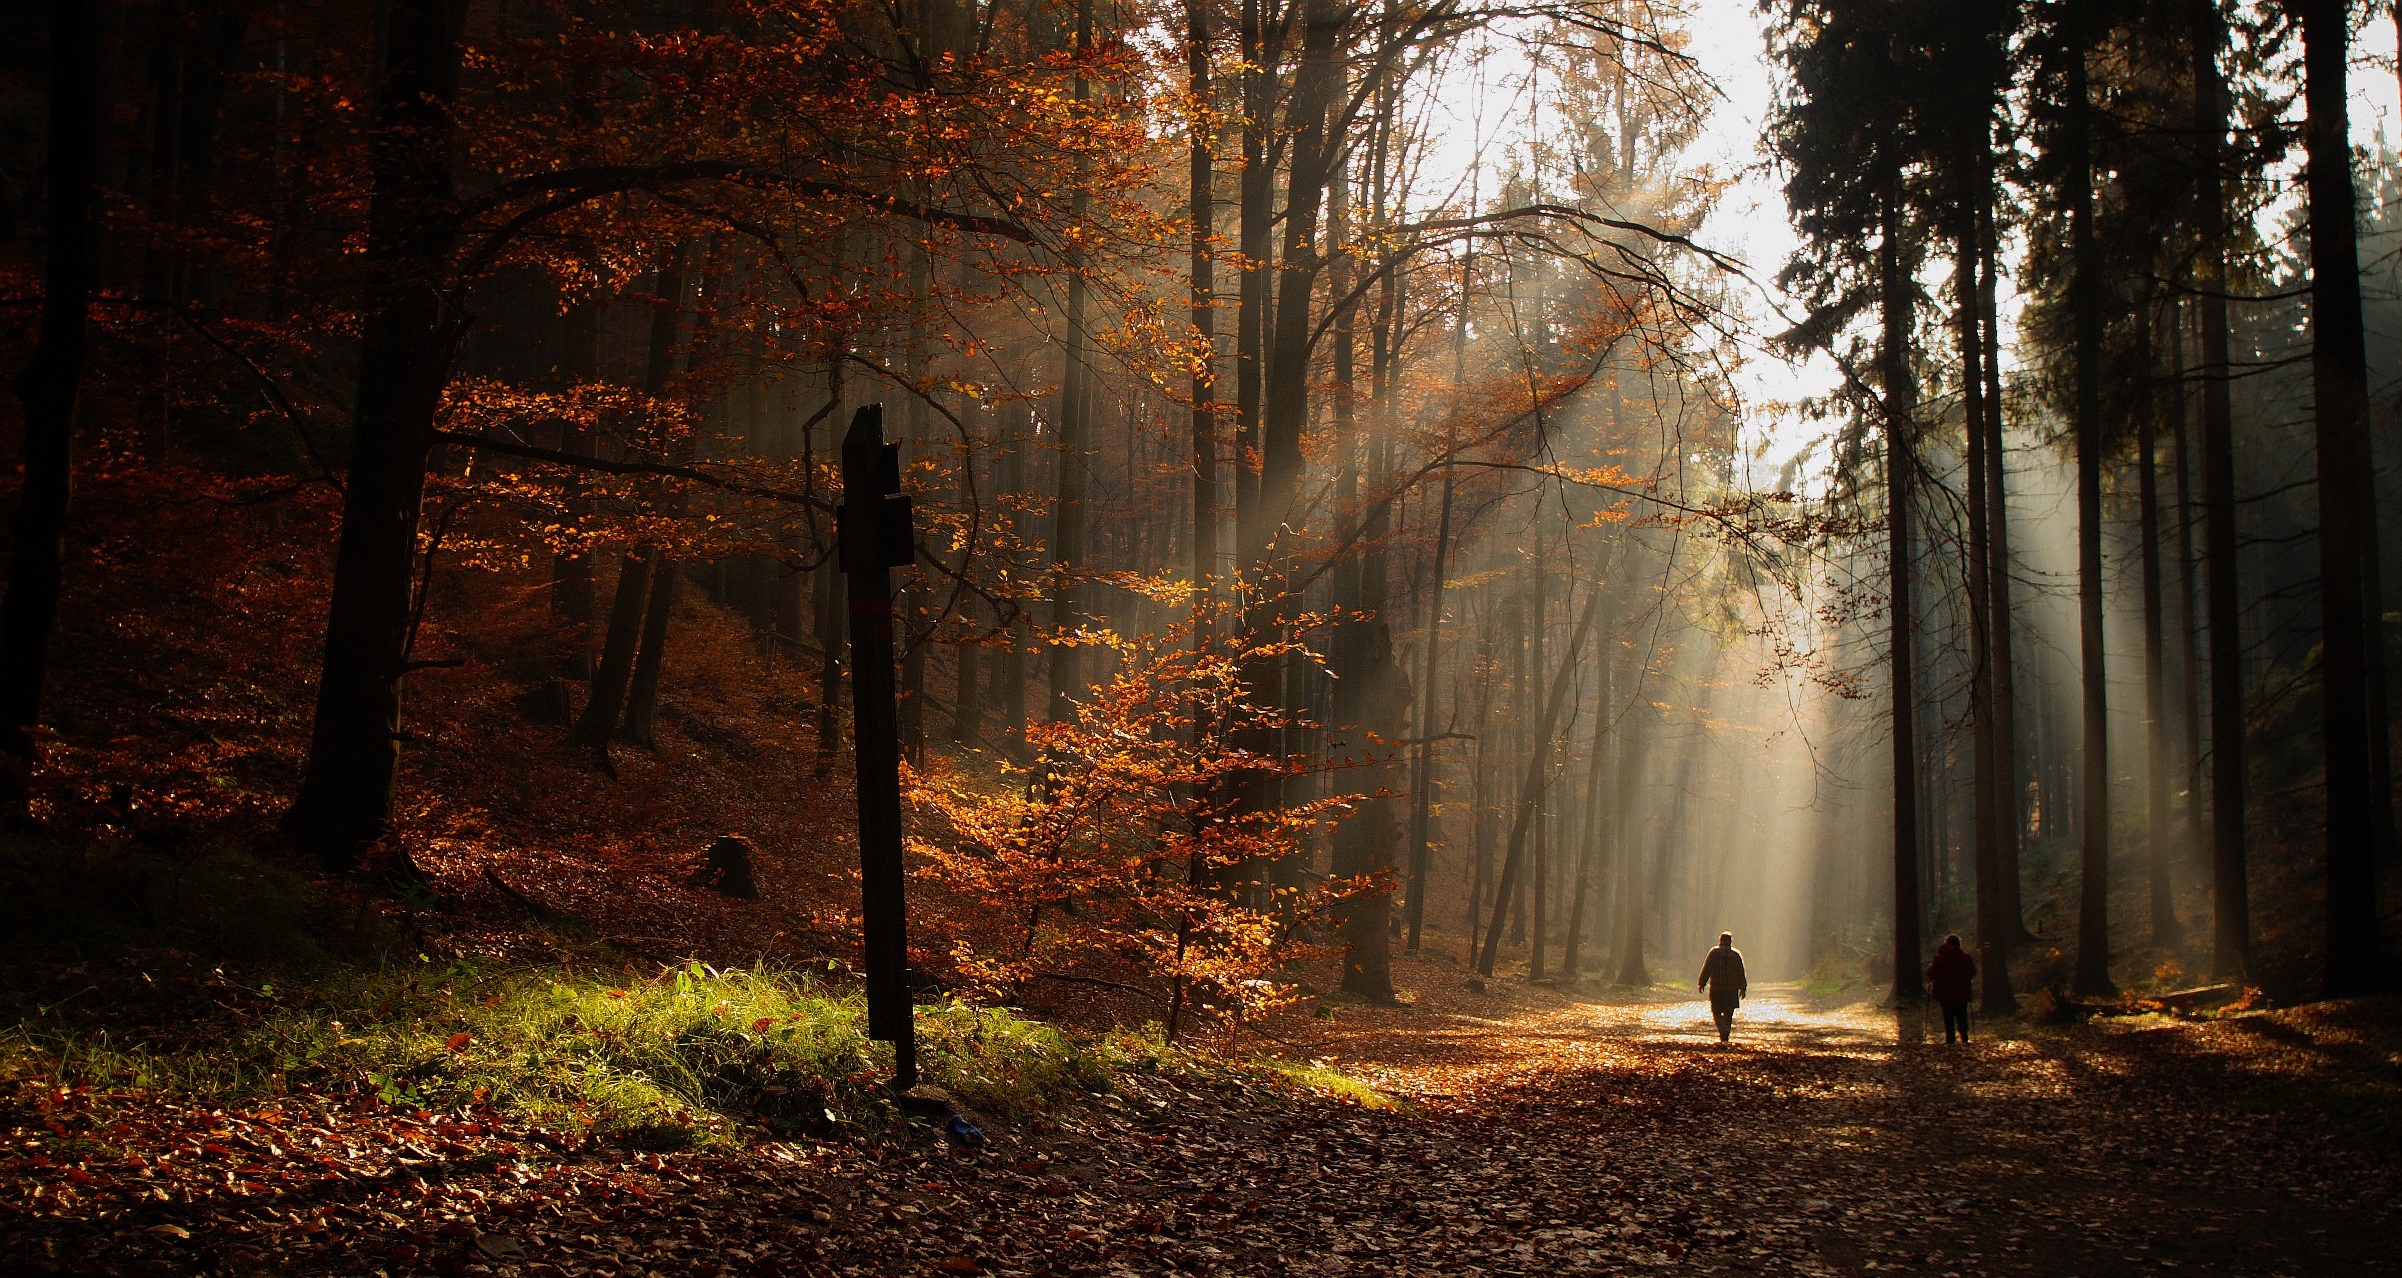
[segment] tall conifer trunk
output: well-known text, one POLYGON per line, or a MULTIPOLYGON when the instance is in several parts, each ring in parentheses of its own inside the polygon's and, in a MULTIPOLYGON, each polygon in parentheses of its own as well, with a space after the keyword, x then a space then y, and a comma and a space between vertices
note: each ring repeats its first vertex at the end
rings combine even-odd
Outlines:
POLYGON ((2075 983, 2078 993, 2098 995, 2114 992, 2109 966, 2108 883, 2110 799, 2101 532, 2101 260, 2093 224, 2091 140, 2092 114, 2086 65, 2089 47, 2082 14, 2071 14, 2068 29, 2066 114, 2061 146, 2072 261, 2069 299, 2074 371, 2073 429, 2075 438, 2078 527, 2078 604, 2083 756, 2079 912, 2075 983))
MULTIPOLYGON (((1984 479, 1988 467, 1985 417, 1994 409, 1985 396, 1984 363, 1995 354, 1983 344, 1978 289, 1979 252, 1977 226, 1986 194, 1980 188, 1982 157, 1971 154, 1963 170, 1970 175, 1959 209, 1954 248, 1954 301, 1964 389, 1965 479, 1968 525, 1964 552, 1969 610, 1973 778, 1972 803, 1977 932, 1984 974, 1983 1007, 1988 1011, 2007 1011, 2015 1002, 2007 968, 2017 920, 2008 917, 2002 887, 2001 814, 2008 797, 1996 778, 1996 731, 1991 631, 1995 626, 1989 577, 1989 499, 1984 479)), ((1981 152, 1982 137, 1972 145, 1981 152)))
POLYGON ((1992 672, 1998 881, 2002 916, 2012 945, 2032 938, 2024 922, 2021 847, 2027 821, 2026 797, 2019 763, 2017 673, 2004 419, 2005 407, 1999 368, 2000 332, 1997 277, 1999 249, 1994 203, 1994 173, 1989 151, 1981 168, 1980 186, 1984 196, 1979 212, 1979 320, 1983 349, 1997 354, 1984 363, 1985 494, 1988 529, 1987 562, 1990 616, 1987 634, 1992 672))
POLYGON ((1890 173, 1882 197, 1879 261, 1882 336, 1879 362, 1888 504, 1888 660, 1891 682, 1892 846, 1892 931, 1894 978, 1891 1000, 1897 1004, 1916 1003, 1925 993, 1919 958, 1921 939, 1916 719, 1918 711, 1913 665, 1914 615, 1911 546, 1915 388, 1910 369, 1912 294, 1904 261, 1899 173, 1890 173))
POLYGON ((2377 629, 2366 614, 2370 494, 2372 472, 2365 337, 2361 320, 2355 198, 2347 120, 2348 5, 2342 0, 2292 0, 2301 18, 2305 68, 2308 222, 2311 263, 2312 379, 2316 433, 2322 635, 2321 681, 2325 803, 2325 937, 2323 991, 2327 997, 2346 997, 2385 988, 2378 933, 2374 879, 2376 830, 2368 642, 2377 629))
POLYGON ((2226 45, 2226 27, 2216 0, 2192 0, 2196 140, 2198 301, 2203 399, 2202 448, 2212 767, 2213 974, 2219 980, 2239 980, 2251 972, 2245 792, 2246 736, 2236 491, 2233 458, 2226 254, 2228 228, 2226 176, 2223 169, 2228 120, 2226 89, 2218 60, 2226 45))
MULTIPOLYGON (((2173 770, 2167 699, 2163 579, 2160 548, 2161 505, 2158 493, 2156 435, 2158 397, 2147 386, 2139 393, 2136 406, 2138 451, 2139 527, 2142 591, 2147 761, 2147 864, 2152 944, 2158 948, 2172 947, 2181 939, 2175 913, 2170 862, 2172 841, 2171 778, 2173 770)), ((2146 298, 2137 313, 2140 376, 2153 377, 2157 362, 2151 358, 2150 299, 2146 298)))

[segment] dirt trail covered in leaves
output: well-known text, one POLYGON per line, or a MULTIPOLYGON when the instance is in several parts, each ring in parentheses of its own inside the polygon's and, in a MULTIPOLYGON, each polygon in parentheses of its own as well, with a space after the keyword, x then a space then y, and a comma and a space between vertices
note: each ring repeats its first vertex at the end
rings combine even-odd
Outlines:
POLYGON ((562 1143, 492 1118, 410 1122, 353 1101, 294 1096, 263 1112, 181 1111, 83 1091, 17 1098, 3 1268, 10 1272, 476 1274, 1385 1274, 1736 1273, 2093 1274, 2159 1270, 2312 1275, 2390 1272, 2391 1150, 2338 1131, 2326 1105, 2393 1073, 2391 999, 2201 1023, 2143 1021, 2036 1032, 1959 1049, 1921 1040, 1921 1022, 1862 1006, 1814 1010, 1790 991, 1765 989, 1744 1009, 1733 1046, 1716 1045, 1700 1003, 1579 1001, 1548 993, 1424 996, 1405 1010, 1342 1007, 1290 1044, 1394 1099, 1386 1108, 1304 1085, 1313 1072, 1179 1068, 1128 1075, 1114 1092, 1038 1121, 987 1124, 988 1144, 967 1150, 931 1123, 909 1119, 884 1139, 806 1139, 729 1152, 665 1154, 562 1143), (61 1162, 72 1142, 142 1152, 61 1162))

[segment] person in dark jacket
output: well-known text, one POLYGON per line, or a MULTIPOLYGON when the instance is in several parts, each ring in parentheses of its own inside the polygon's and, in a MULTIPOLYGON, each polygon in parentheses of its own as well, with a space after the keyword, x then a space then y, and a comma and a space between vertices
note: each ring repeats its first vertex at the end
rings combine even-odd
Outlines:
POLYGON ((1722 1043, 1729 1041, 1734 1013, 1748 987, 1742 956, 1732 945, 1731 933, 1722 933, 1717 946, 1708 952, 1696 989, 1708 988, 1713 1017, 1722 1043))
POLYGON ((1965 952, 1957 934, 1945 938, 1929 965, 1927 974, 1931 996, 1942 1006, 1947 1043, 1969 1041, 1968 1006, 1977 969, 1975 960, 1965 952))

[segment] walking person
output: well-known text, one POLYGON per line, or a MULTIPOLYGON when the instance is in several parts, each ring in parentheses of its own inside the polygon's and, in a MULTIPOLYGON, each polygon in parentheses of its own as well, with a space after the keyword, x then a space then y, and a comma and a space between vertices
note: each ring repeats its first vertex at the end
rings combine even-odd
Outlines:
POLYGON ((1965 951, 1957 934, 1947 935, 1929 965, 1927 975, 1931 995, 1942 1007, 1947 1043, 1969 1041, 1968 1005, 1972 996, 1972 985, 1977 969, 1975 960, 1965 951))
POLYGON ((1733 947, 1731 933, 1721 932, 1717 946, 1709 951, 1697 983, 1697 989, 1707 988, 1713 1017, 1722 1044, 1729 1041, 1734 1014, 1748 988, 1742 955, 1733 947))

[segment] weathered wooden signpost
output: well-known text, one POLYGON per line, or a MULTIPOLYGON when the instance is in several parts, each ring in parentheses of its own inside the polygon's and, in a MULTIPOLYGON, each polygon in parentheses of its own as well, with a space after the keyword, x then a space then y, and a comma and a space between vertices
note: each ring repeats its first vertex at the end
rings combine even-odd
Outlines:
POLYGON ((907 1090, 917 1085, 912 997, 907 978, 907 944, 899 770, 900 759, 893 649, 893 606, 888 570, 913 562, 914 536, 910 498, 900 491, 898 444, 883 441, 881 404, 869 404, 858 409, 841 449, 844 499, 838 518, 839 555, 847 577, 852 649, 852 687, 861 863, 865 974, 870 1038, 895 1044, 895 1090, 907 1090))

